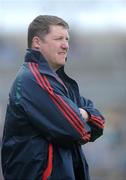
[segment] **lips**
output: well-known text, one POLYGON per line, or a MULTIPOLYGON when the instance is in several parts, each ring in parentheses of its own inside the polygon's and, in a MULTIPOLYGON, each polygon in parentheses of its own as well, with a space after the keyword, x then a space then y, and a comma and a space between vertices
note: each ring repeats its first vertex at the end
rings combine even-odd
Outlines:
POLYGON ((58 54, 62 55, 66 55, 66 52, 59 52, 58 54))

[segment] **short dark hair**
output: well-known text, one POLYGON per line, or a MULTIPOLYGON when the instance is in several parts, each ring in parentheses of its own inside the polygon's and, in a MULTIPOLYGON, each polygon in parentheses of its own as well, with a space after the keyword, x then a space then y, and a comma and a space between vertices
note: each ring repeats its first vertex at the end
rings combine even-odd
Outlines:
POLYGON ((69 26, 67 22, 66 22, 62 19, 56 16, 48 15, 40 15, 36 17, 30 24, 28 28, 28 48, 31 48, 32 40, 34 36, 37 36, 42 38, 47 34, 50 32, 50 26, 53 25, 57 25, 62 26, 66 29, 69 29, 69 26))

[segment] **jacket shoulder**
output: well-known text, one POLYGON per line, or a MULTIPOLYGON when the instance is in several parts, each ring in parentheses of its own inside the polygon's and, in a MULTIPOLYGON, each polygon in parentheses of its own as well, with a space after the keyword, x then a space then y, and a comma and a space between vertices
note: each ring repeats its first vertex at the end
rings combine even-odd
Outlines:
POLYGON ((30 70, 29 69, 27 64, 23 64, 19 69, 13 82, 9 93, 9 98, 12 103, 14 103, 18 104, 22 97, 24 92, 22 91, 24 91, 26 86, 26 88, 29 87, 29 84, 27 83, 31 82, 29 81, 31 78, 31 81, 34 80, 34 78, 30 70))

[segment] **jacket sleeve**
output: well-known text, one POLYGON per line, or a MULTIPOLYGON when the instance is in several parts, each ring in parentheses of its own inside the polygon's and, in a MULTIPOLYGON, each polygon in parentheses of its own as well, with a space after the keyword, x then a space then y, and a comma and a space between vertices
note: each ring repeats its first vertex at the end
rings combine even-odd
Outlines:
POLYGON ((102 135, 103 133, 105 121, 104 117, 101 114, 94 106, 92 101, 88 99, 86 99, 83 97, 81 97, 81 108, 85 109, 88 113, 89 117, 87 121, 87 124, 90 126, 91 130, 91 136, 90 141, 93 141, 102 135))
POLYGON ((85 122, 76 104, 73 102, 67 97, 64 94, 60 89, 56 89, 54 90, 50 83, 46 77, 47 76, 40 77, 39 75, 38 79, 34 78, 33 77, 31 73, 29 77, 24 77, 22 78, 26 80, 24 82, 23 80, 22 93, 22 97, 20 101, 20 105, 22 106, 25 111, 29 121, 36 127, 43 137, 44 137, 51 142, 56 143, 63 145, 79 143, 80 144, 84 144, 90 141, 91 134, 90 133, 90 129, 89 125, 85 122))

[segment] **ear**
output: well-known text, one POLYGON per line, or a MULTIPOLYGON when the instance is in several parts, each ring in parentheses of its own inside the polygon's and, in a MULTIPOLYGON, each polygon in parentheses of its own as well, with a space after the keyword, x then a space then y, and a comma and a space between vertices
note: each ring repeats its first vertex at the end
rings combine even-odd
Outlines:
POLYGON ((38 36, 34 36, 32 40, 32 48, 35 49, 39 50, 40 48, 40 38, 38 36))

